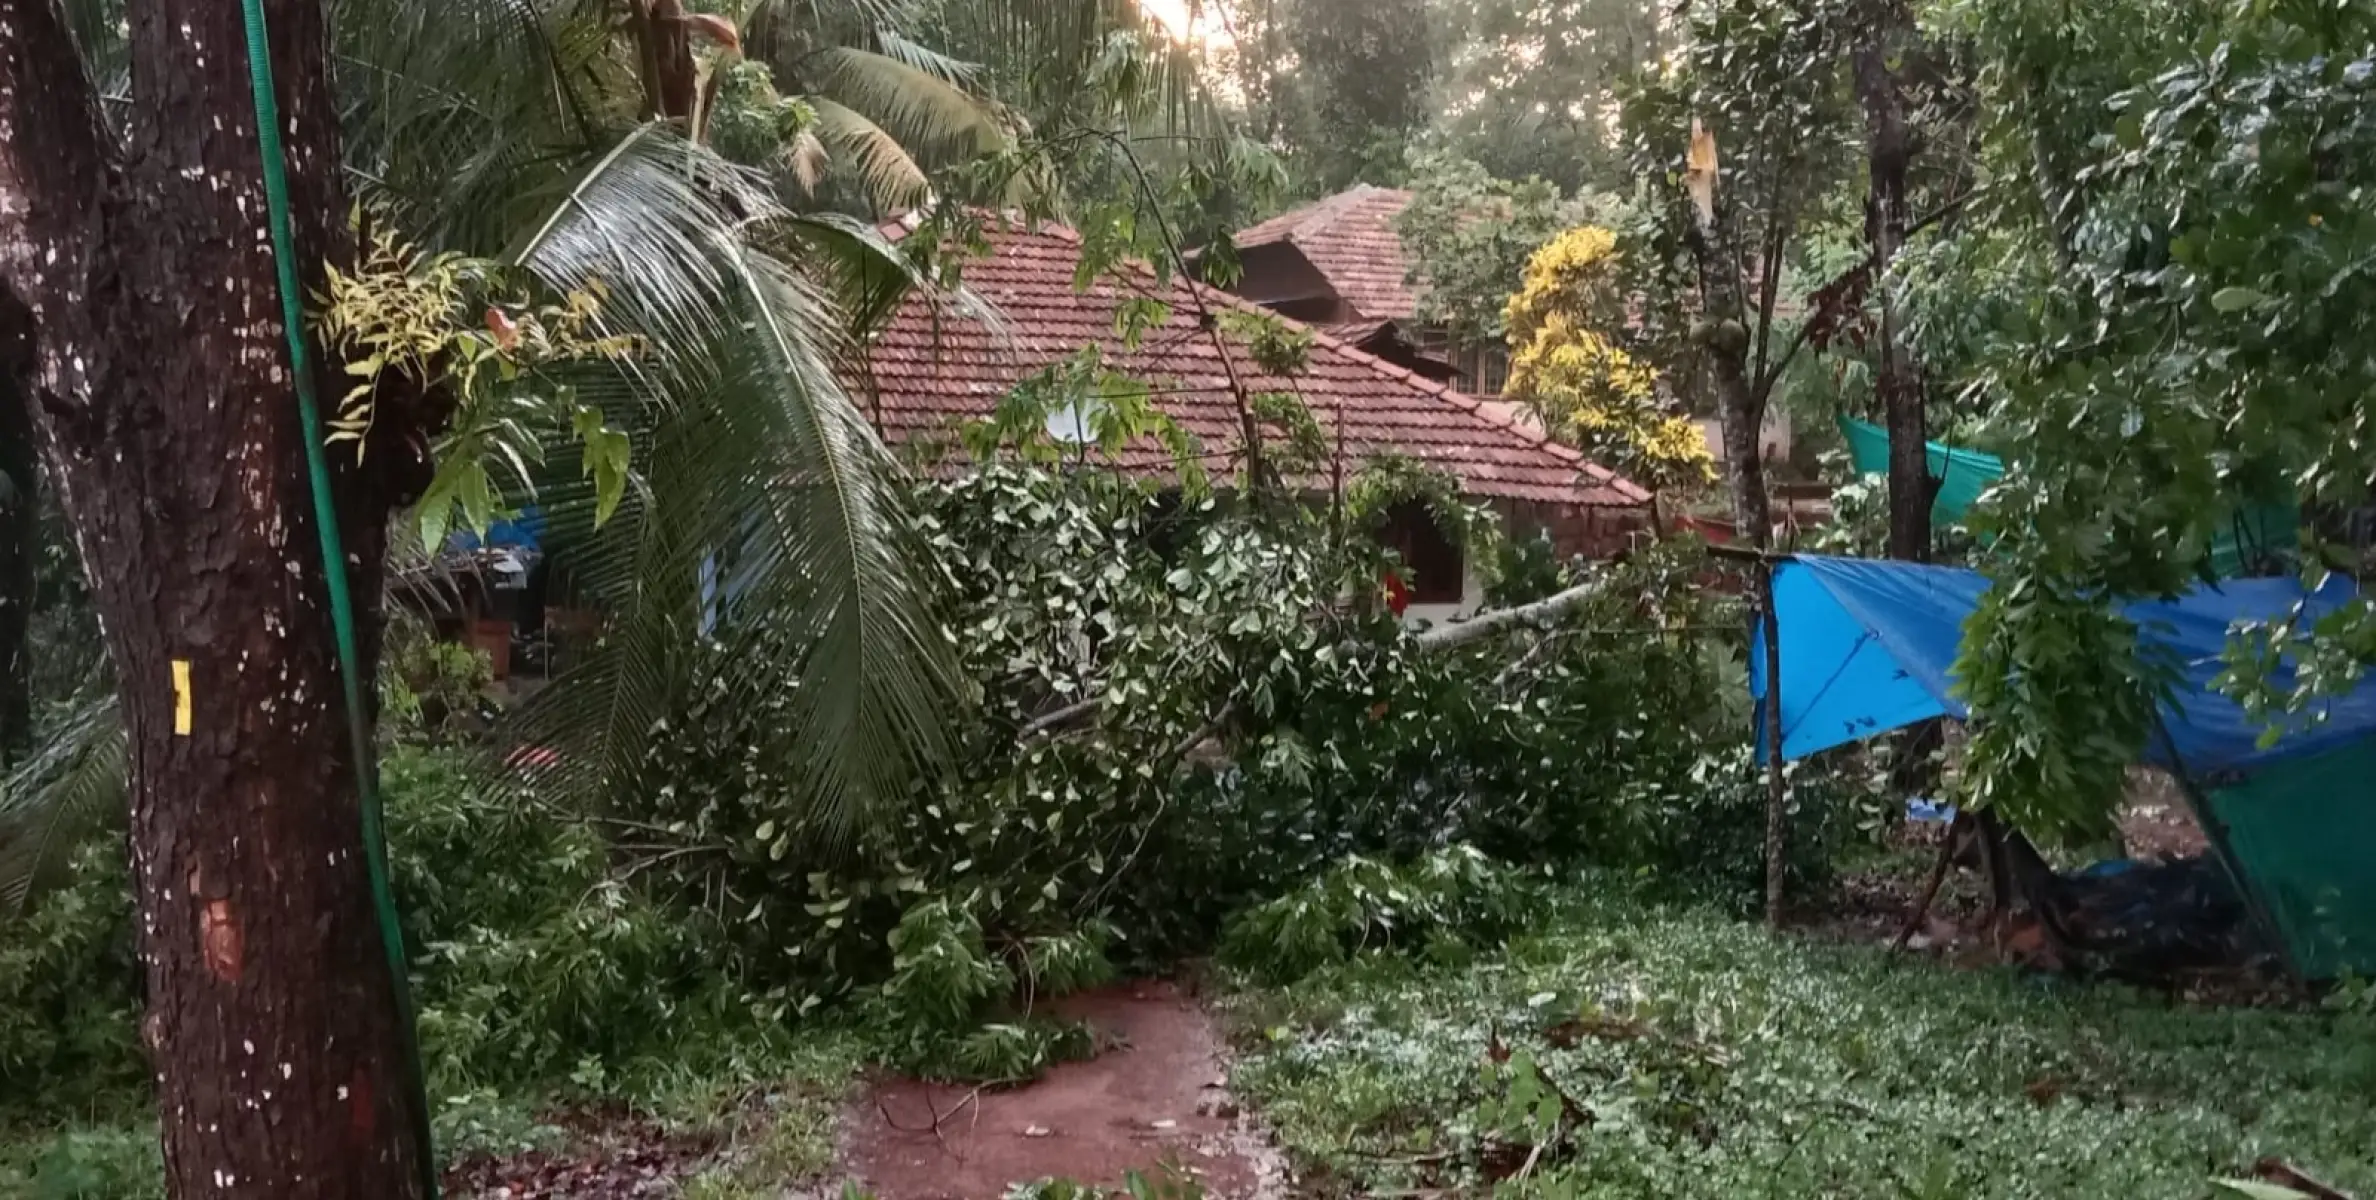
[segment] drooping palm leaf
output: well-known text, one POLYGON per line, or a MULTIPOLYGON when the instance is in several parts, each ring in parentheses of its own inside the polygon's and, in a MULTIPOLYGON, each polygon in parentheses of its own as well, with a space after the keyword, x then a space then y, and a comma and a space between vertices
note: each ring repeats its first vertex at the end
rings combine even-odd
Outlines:
POLYGON ((528 214, 522 200, 596 151, 631 118, 635 82, 619 51, 615 30, 600 6, 549 0, 335 0, 332 16, 346 163, 367 195, 401 221, 411 241, 439 248, 486 252, 528 214))
POLYGON ((126 745, 115 696, 109 693, 84 700, 51 731, 33 753, 6 772, 0 796, 0 916, 22 907, 61 864, 67 851, 112 819, 120 825, 125 809, 126 745))
POLYGON ((872 39, 875 52, 954 86, 978 92, 983 83, 980 64, 965 61, 905 36, 897 28, 886 25, 875 28, 872 39))
POLYGON ((718 235, 780 211, 762 179, 691 144, 659 121, 636 126, 578 173, 534 194, 543 215, 505 256, 560 290, 596 285, 610 296, 605 316, 615 332, 648 338, 661 364, 678 364, 692 347, 705 352, 718 335, 720 319, 740 297, 740 284, 716 252, 718 235))
POLYGON ((814 194, 830 168, 830 154, 814 130, 805 129, 798 132, 785 147, 782 160, 785 173, 803 197, 814 194))
POLYGON ((994 151, 1006 144, 1007 136, 987 103, 925 70, 879 52, 838 46, 818 52, 805 60, 803 81, 817 97, 859 112, 895 139, 911 154, 935 165, 961 161, 994 151))
POLYGON ((867 196, 879 210, 896 212, 920 205, 930 193, 930 181, 925 171, 893 135, 853 109, 819 95, 809 99, 817 114, 817 135, 833 162, 852 170, 867 196))
MULTIPOLYGON (((901 144, 901 151, 927 171, 1001 148, 1008 140, 1001 109, 976 87, 976 67, 905 36, 900 29, 920 16, 920 6, 869 2, 822 4, 791 0, 761 0, 750 9, 742 28, 742 53, 767 66, 778 90, 851 109, 901 144)), ((882 195, 870 192, 869 199, 884 208, 882 195)))
POLYGON ((763 232, 768 246, 777 249, 776 258, 799 262, 831 288, 834 304, 851 330, 860 336, 880 325, 899 303, 911 295, 922 295, 945 307, 954 318, 988 327, 1000 339, 1012 334, 1003 314, 963 286, 949 287, 928 274, 874 224, 834 213, 808 213, 774 223, 763 232))
MULTIPOLYGON (((804 273, 755 249, 753 235, 793 221, 764 191, 764 182, 655 125, 635 132, 557 197, 551 216, 522 243, 515 260, 559 289, 600 282, 610 296, 603 320, 650 347, 633 372, 583 379, 580 394, 637 429, 644 489, 598 530, 566 486, 544 498, 557 550, 610 617, 604 645, 523 708, 510 734, 558 756, 537 783, 598 800, 634 783, 643 744, 690 683, 682 670, 697 636, 723 644, 721 688, 752 703, 788 696, 783 736, 802 748, 814 830, 841 833, 897 790, 905 771, 936 756, 952 684, 951 654, 906 539, 905 482, 836 379, 841 319, 804 273), (704 601, 703 571, 721 563, 734 573, 731 612, 704 601)), ((789 237, 770 244, 824 254, 852 243, 789 237)))

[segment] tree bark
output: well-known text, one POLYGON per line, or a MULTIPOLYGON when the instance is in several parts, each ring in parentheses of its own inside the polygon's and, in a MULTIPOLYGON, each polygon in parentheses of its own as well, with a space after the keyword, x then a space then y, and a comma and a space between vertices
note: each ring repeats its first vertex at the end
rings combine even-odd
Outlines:
MULTIPOLYGON (((1694 259, 1702 309, 1698 340, 1719 407, 1736 536, 1761 551, 1770 545, 1773 523, 1762 463, 1761 430, 1772 381, 1763 369, 1752 370, 1744 281, 1733 224, 1733 206, 1714 178, 1711 162, 1707 205, 1688 204, 1687 244, 1694 259)), ((1787 793, 1782 781, 1779 747, 1780 675, 1770 567, 1759 566, 1752 584, 1755 619, 1766 622, 1767 714, 1773 724, 1765 828, 1765 919, 1777 927, 1783 918, 1787 855, 1787 793)), ((1759 316, 1760 339, 1771 325, 1773 293, 1785 217, 1777 195, 1761 271, 1766 277, 1759 316)))
MULTIPOLYGON (((0 362, 24 401, 81 557, 118 679, 128 738, 131 852, 148 1006, 141 1032, 154 1066, 169 1193, 176 1197, 412 1197, 421 1190, 412 1078, 368 885, 350 745, 267 226, 240 5, 192 0, 132 0, 127 9, 134 99, 125 143, 114 143, 53 0, 0 0, 0 362)), ((349 259, 324 17, 318 0, 265 0, 303 286, 320 287, 323 263, 349 259)), ((376 664, 386 516, 418 479, 428 403, 418 396, 382 395, 368 457, 337 453, 334 487, 368 673, 376 664)), ((317 358, 321 396, 342 393, 340 366, 317 358)))
POLYGON ((1922 378, 1901 335, 1901 320, 1888 275, 1908 235, 1907 175, 1912 152, 1899 73, 1891 63, 1911 49, 1911 19, 1897 0, 1865 0, 1858 18, 1858 40, 1852 55, 1855 85, 1868 127, 1868 194, 1865 219, 1880 313, 1876 381, 1889 437, 1889 555, 1899 560, 1928 561, 1932 534, 1930 512, 1936 492, 1927 469, 1925 398, 1922 378))
POLYGON ((1761 550, 1770 542, 1772 518, 1764 479, 1760 439, 1767 394, 1751 374, 1747 308, 1729 200, 1717 193, 1707 213, 1691 207, 1687 242, 1694 259, 1702 309, 1697 341, 1718 405, 1736 533, 1761 550))
POLYGON ((692 52, 691 34, 682 0, 636 0, 639 12, 645 89, 653 114, 666 119, 690 121, 695 109, 699 86, 698 66, 692 52))
POLYGON ((32 663, 29 642, 30 620, 36 601, 35 561, 41 550, 39 511, 40 484, 38 458, 30 416, 9 379, 0 374, 0 767, 15 762, 29 746, 32 735, 32 663))

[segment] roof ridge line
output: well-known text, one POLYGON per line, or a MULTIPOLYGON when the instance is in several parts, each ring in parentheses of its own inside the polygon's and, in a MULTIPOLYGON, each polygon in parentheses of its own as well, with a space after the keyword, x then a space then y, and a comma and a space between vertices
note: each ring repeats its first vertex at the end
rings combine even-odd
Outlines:
MULTIPOLYGON (((1384 360, 1300 320, 1280 314, 1183 273, 1174 273, 1172 281, 1211 301, 1236 311, 1267 316, 1308 334, 1313 341, 1392 379, 1398 371, 1408 386, 1464 414, 1481 417, 1488 427, 1504 430, 1530 446, 1575 469, 1584 478, 1619 492, 1640 505, 1652 502, 1653 494, 1636 482, 1551 437, 1548 431, 1527 429, 1489 413, 1487 398, 1473 397, 1384 360)), ((1012 222, 1021 232, 1043 232, 1075 246, 1086 244, 1080 232, 1060 220, 1024 220, 1012 222)), ((1153 265, 1136 258, 1124 258, 1116 266, 1140 273, 1150 285, 1156 282, 1153 265)), ((1010 221, 1009 213, 992 214, 1004 224, 1010 221)))
MULTIPOLYGON (((1272 311, 1243 298, 1182 274, 1178 282, 1238 310, 1270 316, 1293 328, 1305 330, 1317 343, 1370 363, 1390 378, 1398 374, 1417 390, 1433 396, 1461 412, 1483 418, 1488 425, 1506 431, 1578 469, 1580 475, 1624 493, 1640 503, 1649 503, 1653 494, 1634 481, 1591 459, 1579 450, 1556 441, 1547 430, 1529 429, 1491 412, 1487 398, 1472 397, 1371 354, 1305 322, 1272 311)), ((1079 232, 1059 223, 1042 223, 1069 241, 1081 245, 1079 232)), ((1132 258, 1124 264, 1153 276, 1153 268, 1132 258)))

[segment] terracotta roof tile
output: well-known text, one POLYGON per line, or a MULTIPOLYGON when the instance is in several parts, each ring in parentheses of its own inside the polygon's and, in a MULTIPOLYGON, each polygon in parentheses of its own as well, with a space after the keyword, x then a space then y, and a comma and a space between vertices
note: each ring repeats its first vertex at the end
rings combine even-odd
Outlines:
POLYGON ((1407 262, 1393 221, 1413 199, 1410 192, 1360 184, 1351 189, 1255 225, 1235 235, 1234 242, 1240 250, 1282 242, 1293 245, 1345 300, 1364 318, 1406 320, 1416 317, 1416 296, 1406 280, 1407 262))
MULTIPOLYGON (((1093 343, 1101 345, 1109 364, 1151 384, 1159 408, 1196 435, 1214 466, 1232 461, 1240 440, 1223 359, 1197 318, 1196 298, 1212 309, 1261 310, 1222 291, 1176 279, 1162 285, 1143 267, 1126 268, 1080 292, 1072 286, 1081 243, 1071 230, 1045 224, 1037 229, 1009 226, 988 231, 990 255, 966 265, 967 288, 1004 313, 1002 330, 950 311, 922 295, 911 295, 869 344, 870 379, 854 390, 887 439, 895 443, 946 436, 961 421, 988 415, 1016 381, 1093 343), (1115 308, 1131 295, 1151 295, 1169 305, 1169 319, 1126 350, 1115 330, 1115 308)), ((1264 376, 1241 346, 1229 361, 1251 389, 1296 391, 1333 439, 1341 416, 1346 449, 1356 459, 1398 451, 1456 476, 1470 495, 1604 508, 1647 505, 1644 489, 1539 434, 1479 415, 1478 401, 1380 360, 1324 333, 1316 333, 1305 371, 1289 380, 1264 376)), ((1158 450, 1125 453, 1123 467, 1159 473, 1169 462, 1158 450)), ((883 231, 895 239, 908 227, 894 223, 883 231)))

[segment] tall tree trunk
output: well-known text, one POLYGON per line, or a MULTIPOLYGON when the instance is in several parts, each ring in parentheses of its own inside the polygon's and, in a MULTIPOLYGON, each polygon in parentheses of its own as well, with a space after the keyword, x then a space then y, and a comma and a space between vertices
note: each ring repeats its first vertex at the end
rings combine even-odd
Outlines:
MULTIPOLYGON (((129 744, 133 881, 149 1007, 141 1028, 154 1068, 169 1190, 174 1197, 406 1197, 418 1194, 420 1156, 397 1006, 369 891, 349 739, 266 218, 240 5, 224 0, 131 0, 127 10, 134 94, 127 142, 113 142, 53 0, 0 0, 0 361, 24 398, 88 577, 119 682, 129 744)), ((302 284, 318 288, 324 263, 349 258, 324 17, 318 0, 266 0, 302 284)), ((385 520, 419 478, 427 405, 419 396, 382 395, 369 457, 338 453, 335 487, 368 672, 376 661, 385 520)), ((323 362, 320 394, 341 394, 339 364, 323 362)))
POLYGON ((39 510, 40 485, 38 455, 29 414, 11 381, 0 375, 0 765, 12 764, 29 745, 32 734, 32 663, 28 639, 36 595, 35 561, 41 548, 39 510))
POLYGON ((1912 153, 1901 82, 1892 62, 1911 50, 1911 19, 1897 0, 1865 0, 1858 15, 1858 40, 1852 55, 1855 86, 1867 120, 1869 180, 1865 220, 1880 311, 1877 382, 1889 438, 1889 554, 1899 560, 1928 561, 1931 545, 1930 509, 1936 493, 1926 466, 1925 395, 1919 371, 1902 339, 1900 316, 1888 275, 1906 239, 1908 227, 1907 176, 1912 153))
MULTIPOLYGON (((1770 382, 1754 377, 1744 286, 1734 242, 1731 205, 1717 190, 1713 137, 1706 144, 1704 191, 1691 207, 1688 243, 1695 262, 1702 310, 1698 345, 1718 402, 1737 537, 1759 550, 1769 548, 1773 523, 1763 469, 1761 435, 1770 382)), ((1756 617, 1766 630, 1768 793, 1765 826, 1765 919, 1776 927, 1783 919, 1787 857, 1787 794, 1780 776, 1780 680, 1771 568, 1763 563, 1751 576, 1756 617)))
POLYGON ((1718 403, 1722 438, 1727 465, 1727 483, 1737 535, 1759 549, 1769 548, 1774 521, 1763 469, 1761 435, 1765 404, 1749 377, 1744 357, 1713 348, 1706 358, 1718 403))
POLYGON ((1763 472, 1761 435, 1767 396, 1752 377, 1744 282, 1739 276, 1729 216, 1720 206, 1712 216, 1693 221, 1691 241, 1703 309, 1698 344, 1717 401, 1736 535, 1761 549, 1769 545, 1773 521, 1763 472))
POLYGON ((691 121, 699 89, 698 67, 692 52, 691 34, 682 0, 637 0, 645 88, 652 115, 668 119, 691 121))
MULTIPOLYGON (((1864 0, 1856 14, 1857 41, 1852 54, 1852 73, 1868 131, 1868 192, 1865 220, 1879 312, 1877 388, 1889 438, 1888 481, 1888 555, 1894 559, 1922 562, 1932 557, 1932 511, 1941 481, 1930 475, 1927 459, 1926 391, 1920 368, 1904 341, 1901 314, 1889 276, 1909 231, 1908 172, 1914 151, 1898 64, 1917 47, 1911 18, 1901 0, 1864 0)), ((1919 722, 1896 740, 1899 756, 1892 770, 1893 789, 1904 794, 1927 794, 1938 785, 1931 758, 1943 741, 1940 721, 1919 722)))

